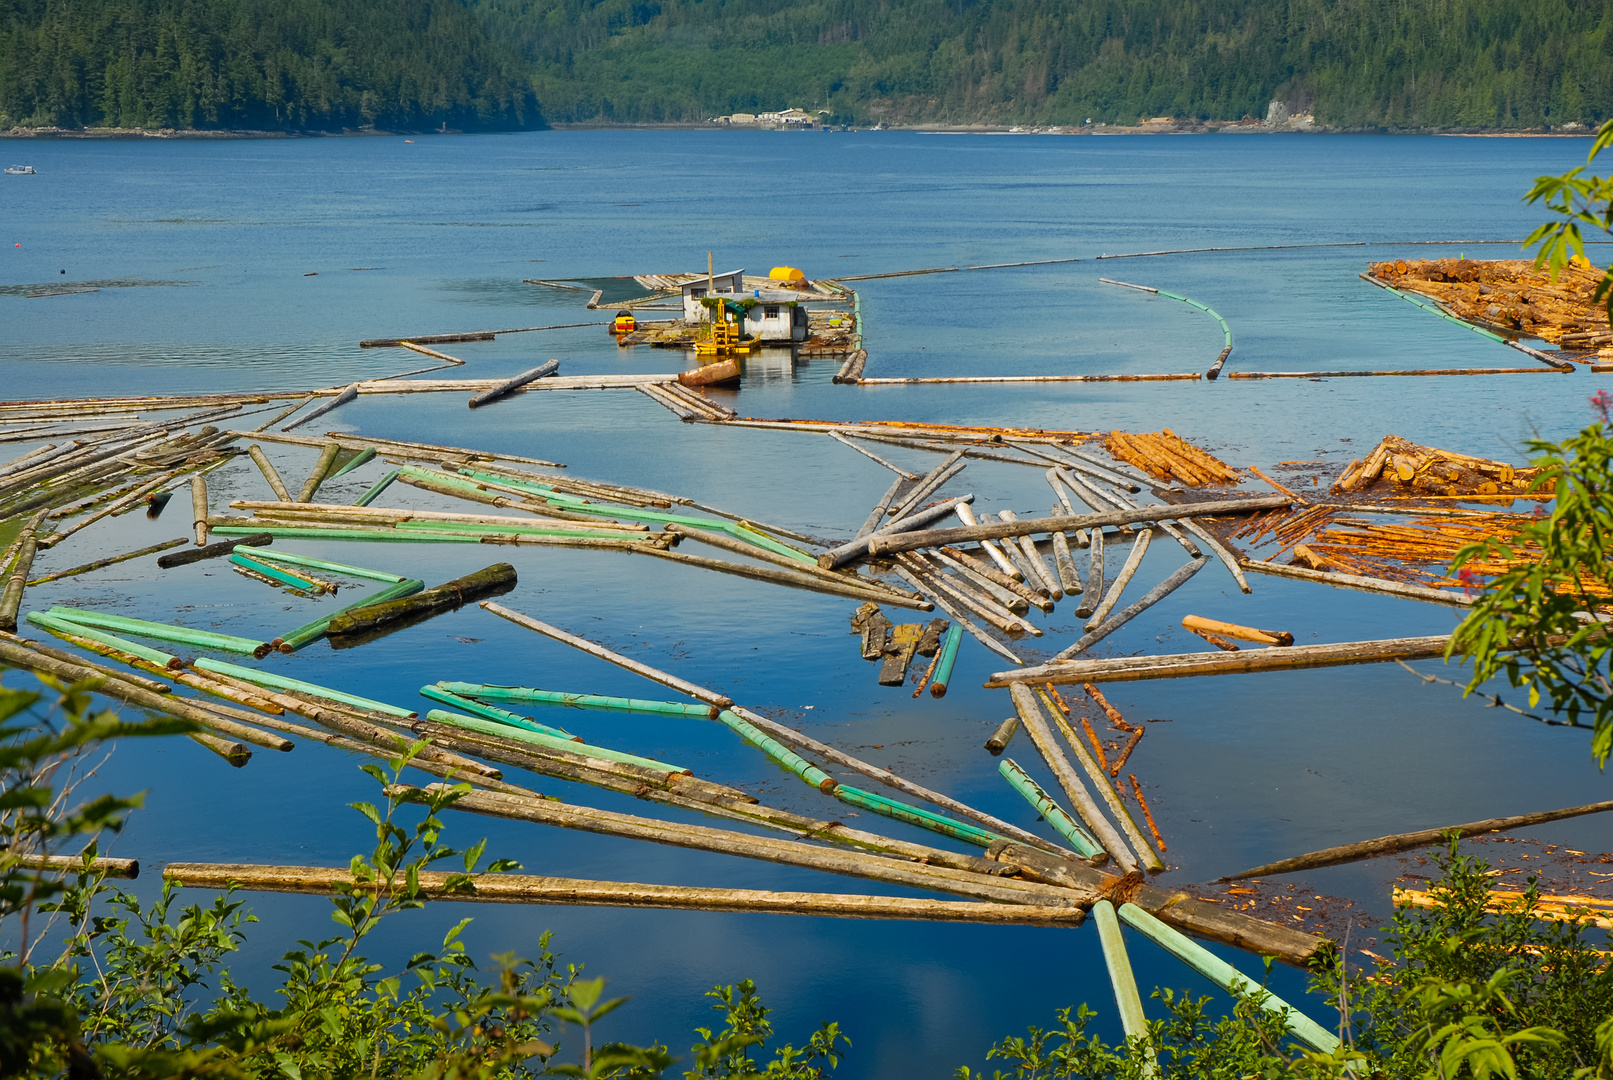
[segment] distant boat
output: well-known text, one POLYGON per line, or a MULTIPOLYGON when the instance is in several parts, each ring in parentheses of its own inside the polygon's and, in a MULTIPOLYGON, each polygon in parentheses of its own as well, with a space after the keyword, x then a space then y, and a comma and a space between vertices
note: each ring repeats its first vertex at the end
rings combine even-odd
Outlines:
POLYGON ((4 170, 7 175, 33 175, 38 171, 33 167, 29 165, 18 165, 9 167, 4 170))

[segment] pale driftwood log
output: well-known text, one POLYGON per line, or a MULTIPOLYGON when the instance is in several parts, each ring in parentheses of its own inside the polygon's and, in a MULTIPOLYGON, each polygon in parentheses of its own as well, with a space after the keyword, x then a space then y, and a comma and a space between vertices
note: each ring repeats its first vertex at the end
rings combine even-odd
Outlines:
MULTIPOLYGON (((526 527, 549 527, 546 522, 510 516, 349 506, 340 504, 284 503, 237 500, 230 504, 232 508, 252 510, 260 514, 269 514, 288 519, 298 518, 351 521, 365 523, 394 523, 412 520, 454 522, 492 526, 515 525, 526 527)), ((599 518, 575 515, 567 519, 586 523, 592 530, 635 534, 641 537, 650 530, 644 523, 620 523, 599 518)), ((509 505, 523 510, 527 507, 512 500, 498 499, 496 505, 509 505)), ((407 483, 410 479, 400 475, 399 481, 407 483)))
POLYGON ((288 740, 273 736, 227 719, 190 699, 153 692, 119 675, 112 675, 79 662, 71 663, 58 660, 33 647, 8 640, 0 640, 0 659, 11 666, 50 674, 73 681, 92 678, 102 682, 95 690, 104 696, 191 721, 202 727, 233 738, 282 751, 289 751, 295 745, 288 740))
POLYGON ((559 359, 550 359, 544 363, 526 371, 470 399, 469 407, 474 409, 496 401, 533 381, 549 376, 560 369, 559 359))
POLYGON ((288 432, 332 411, 356 399, 361 383, 354 383, 344 388, 329 401, 283 428, 282 431, 288 432))
MULTIPOLYGON (((1012 663, 1023 664, 1022 660, 1011 651, 983 630, 958 609, 955 603, 931 591, 931 598, 937 607, 944 611, 947 615, 983 644, 1012 663)), ((903 567, 898 565, 894 572, 915 588, 927 592, 928 587, 903 567)))
POLYGON ((1056 660, 1068 659, 1105 637, 1168 595, 1194 575, 1209 561, 1201 556, 1180 568, 1137 601, 1116 614, 1112 615, 1102 624, 1082 637, 1073 645, 1057 654, 1056 660))
MULTIPOLYGON (((1031 603, 1024 595, 1001 584, 1002 581, 1014 581, 985 564, 971 558, 972 566, 953 556, 963 553, 953 549, 926 553, 929 559, 957 571, 965 580, 987 592, 998 603, 1015 614, 1022 614, 1029 610, 1031 603), (981 572, 978 567, 984 567, 991 571, 990 575, 981 572)), ((1051 610, 1052 600, 1038 596, 1036 604, 1043 611, 1051 610)))
POLYGON ((1006 719, 997 727, 983 746, 994 756, 999 756, 1006 748, 1020 724, 1019 718, 1015 716, 1006 719))
POLYGON ((828 581, 851 587, 887 593, 896 600, 906 601, 907 606, 923 598, 872 579, 860 577, 853 572, 824 571, 814 563, 804 562, 759 546, 734 539, 727 534, 692 527, 676 523, 670 523, 664 527, 666 532, 690 538, 717 548, 789 569, 828 581))
MULTIPOLYGON (((1007 577, 1017 580, 1023 579, 1023 572, 1009 559, 999 545, 990 540, 981 540, 980 546, 1007 577)), ((970 505, 960 503, 955 512, 965 526, 974 526, 979 524, 970 505)))
POLYGON ((1214 535, 1193 519, 1182 519, 1181 525, 1205 544, 1227 568, 1234 578, 1243 593, 1248 594, 1252 591, 1235 557, 1214 535))
POLYGON ((1218 879, 1227 881, 1269 876, 1354 862, 1432 845, 1442 845, 1452 833, 1463 838, 1613 810, 1613 800, 1562 809, 1498 818, 1386 836, 1374 839, 1320 850, 1263 865, 1218 879))
POLYGON ((734 704, 733 699, 725 695, 718 694, 674 676, 631 659, 597 644, 490 601, 482 601, 479 606, 516 624, 624 668, 695 699, 722 708, 729 708, 734 704))
POLYGON ((1105 596, 1084 626, 1085 631, 1091 632, 1099 627, 1116 605, 1124 589, 1140 567, 1142 559, 1151 543, 1153 530, 1149 528, 1140 531, 1136 536, 1124 563, 1112 586, 1108 588, 1105 596))
POLYGON ((887 512, 892 518, 902 518, 922 501, 959 473, 965 466, 960 460, 963 456, 963 451, 955 451, 920 480, 913 489, 904 495, 901 501, 887 512))
POLYGON ((193 524, 196 547, 202 547, 207 544, 208 532, 207 520, 208 514, 208 499, 205 477, 197 476, 190 480, 193 514, 193 524))
POLYGON ((1130 849, 1100 809, 1061 749, 1034 694, 1023 684, 1015 683, 1010 686, 1010 692, 1023 727, 1085 824, 1122 873, 1137 871, 1137 862, 1130 849))
POLYGON ((257 443, 248 447, 248 453, 263 475, 279 502, 283 504, 289 504, 293 501, 278 472, 257 443))
POLYGON ((1052 536, 1056 564, 1061 585, 1067 595, 1078 595, 1083 593, 1084 587, 1073 561, 1066 534, 1062 532, 1054 532, 1052 536))
MULTIPOLYGON (((1025 557, 1027 569, 1054 602, 1063 598, 1063 591, 1055 573, 1049 567, 1029 536, 1021 536, 1016 538, 1020 551, 1025 557)), ((999 518, 1004 521, 1018 521, 1018 516, 1011 510, 999 511, 999 518)))
POLYGON ((1082 598, 1074 613, 1079 617, 1089 617, 1102 601, 1105 589, 1105 565, 1106 543, 1103 530, 1100 526, 1091 531, 1088 553, 1089 557, 1088 575, 1082 598))
POLYGON ((252 752, 243 743, 226 739, 203 732, 189 732, 187 737, 215 754, 234 767, 241 768, 251 760, 252 752))
POLYGON ((1048 711, 1085 772, 1102 795, 1109 812, 1125 834, 1133 850, 1149 873, 1160 873, 1166 868, 1161 857, 1140 829, 1119 797, 1108 774, 1080 740, 1080 737, 1047 696, 1046 691, 1037 691, 1048 704, 1048 711))
POLYGON ((916 555, 905 553, 898 557, 898 566, 922 583, 925 592, 933 598, 939 593, 944 593, 1004 633, 1029 632, 1034 636, 1041 636, 1041 630, 1007 609, 996 604, 991 598, 968 590, 957 582, 951 581, 916 555))
MULTIPOLYGON (((826 570, 833 570, 871 552, 874 543, 886 537, 902 535, 955 512, 957 506, 964 505, 973 500, 973 493, 945 501, 892 521, 864 537, 855 539, 819 556, 818 561, 820 567, 826 570)), ((903 551, 914 550, 920 547, 935 546, 928 544, 919 544, 897 549, 903 551)))
POLYGON ((1088 892, 930 865, 857 851, 829 849, 807 843, 645 818, 534 797, 523 797, 472 791, 452 803, 452 808, 506 818, 731 855, 998 902, 1059 904, 1077 908, 1096 898, 1088 892))
POLYGON ((915 481, 920 479, 919 475, 907 471, 855 443, 834 431, 828 431, 827 436, 896 473, 899 477, 909 481, 915 481))
POLYGON ((1131 657, 1106 660, 1052 662, 1035 667, 993 674, 986 687, 999 687, 1019 682, 1035 684, 1050 682, 1060 685, 1085 682, 1104 683, 1323 667, 1441 657, 1449 641, 1448 634, 1420 637, 1299 646, 1233 654, 1215 652, 1131 657))
POLYGON ((1053 610, 1053 603, 1050 595, 1036 589, 956 548, 944 547, 937 550, 944 556, 956 562, 978 576, 993 583, 1025 600, 1027 604, 1036 606, 1045 612, 1053 610))
MULTIPOLYGON (((1079 926, 1087 916, 1081 908, 974 901, 942 901, 920 898, 663 885, 507 874, 478 874, 471 889, 446 890, 449 873, 426 871, 418 876, 423 895, 431 900, 446 901, 805 915, 820 917, 959 922, 1041 926, 1079 926)), ((356 883, 348 869, 234 864, 172 863, 164 867, 163 878, 193 888, 332 895, 339 888, 376 891, 374 883, 356 883)))
POLYGON ((1408 599, 1427 601, 1455 606, 1470 606, 1476 598, 1459 593, 1392 581, 1380 578, 1311 569, 1259 560, 1244 560, 1243 565, 1246 569, 1257 572, 1396 596, 1408 599))
POLYGON ((485 451, 372 437, 364 437, 332 432, 322 439, 263 431, 259 432, 232 432, 238 435, 291 445, 310 447, 322 447, 331 440, 341 444, 344 449, 361 449, 371 446, 381 453, 454 464, 473 462, 513 461, 519 463, 546 467, 565 468, 561 463, 485 451))
POLYGON ((906 481, 903 476, 898 476, 884 495, 875 506, 863 525, 856 534, 854 539, 861 539, 871 534, 879 528, 883 522, 886 512, 906 481))
POLYGON ((650 544, 641 544, 633 548, 636 552, 687 565, 786 586, 926 611, 933 610, 933 605, 921 597, 909 598, 882 588, 862 586, 852 583, 813 575, 804 571, 795 572, 672 552, 650 544))
POLYGON ((18 614, 23 593, 30 576, 38 548, 37 531, 47 516, 47 511, 41 510, 24 524, 10 550, 16 552, 14 561, 7 565, 8 560, 0 560, 0 566, 10 571, 0 592, 0 630, 13 631, 17 628, 18 614))
POLYGON ((135 879, 139 876, 139 860, 126 859, 96 856, 86 868, 84 858, 77 856, 38 855, 18 855, 14 865, 24 869, 68 873, 88 872, 112 878, 135 879))

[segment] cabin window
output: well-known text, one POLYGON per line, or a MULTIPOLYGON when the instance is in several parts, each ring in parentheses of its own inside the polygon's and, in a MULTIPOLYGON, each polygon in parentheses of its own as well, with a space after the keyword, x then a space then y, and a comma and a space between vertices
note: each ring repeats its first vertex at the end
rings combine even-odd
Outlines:
POLYGON ((770 319, 776 319, 779 315, 779 306, 768 306, 764 309, 765 313, 765 318, 770 319))

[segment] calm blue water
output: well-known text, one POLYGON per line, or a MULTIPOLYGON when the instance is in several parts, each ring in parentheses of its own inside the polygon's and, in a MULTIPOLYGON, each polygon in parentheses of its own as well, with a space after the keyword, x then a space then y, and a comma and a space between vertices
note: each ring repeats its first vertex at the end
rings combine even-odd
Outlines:
MULTIPOLYGON (((1540 217, 1518 200, 1534 176, 1582 163, 1585 139, 1113 137, 555 131, 505 136, 208 143, 24 142, 9 147, 40 174, 0 180, 0 397, 7 399, 326 386, 418 367, 414 354, 357 348, 360 338, 591 321, 579 295, 520 284, 523 278, 607 277, 701 267, 798 265, 811 277, 1066 257, 1075 264, 865 282, 868 376, 1202 371, 1221 348, 1214 322, 1183 305, 1099 284, 1100 275, 1163 288, 1210 304, 1233 326, 1232 371, 1524 366, 1530 361, 1357 280, 1369 257, 1513 256, 1517 248, 1394 244, 1521 239, 1540 217), (1102 252, 1359 241, 1386 245, 1093 261, 1102 252), (26 294, 86 281, 101 292, 29 299, 26 294)), ((1132 760, 1168 842, 1173 882, 1195 882, 1286 854, 1389 832, 1606 798, 1581 733, 1545 729, 1386 666, 1115 686, 1110 698, 1129 718, 1159 717, 1132 760)), ((979 1061, 991 1041, 1086 999, 1109 1038, 1120 1032, 1093 932, 573 909, 472 910, 472 954, 532 950, 545 929, 563 954, 633 998, 606 1036, 686 1047, 713 983, 756 979, 786 1040, 838 1018, 856 1045, 841 1076, 937 1075, 979 1061)), ((437 581, 508 557, 522 582, 503 602, 682 675, 1025 826, 1034 824, 979 745, 1011 706, 979 683, 1002 663, 967 638, 952 691, 943 702, 876 685, 844 621, 856 604, 617 554, 443 546, 301 544, 306 552, 437 581)), ((1461 451, 1521 461, 1521 440, 1584 425, 1600 376, 850 388, 830 385, 839 362, 820 360, 751 380, 725 400, 748 416, 923 420, 1083 429, 1174 430, 1238 465, 1357 457, 1387 432, 1461 451)), ((676 492, 818 536, 850 536, 890 481, 880 466, 817 436, 685 424, 636 392, 535 393, 471 414, 458 394, 360 400, 316 425, 564 460, 576 475, 676 492)), ((310 744, 233 772, 190 743, 122 747, 103 775, 113 789, 151 792, 115 850, 151 866, 182 860, 341 864, 372 840, 346 802, 375 796, 353 759, 310 744)), ((469 608, 349 652, 322 645, 269 663, 291 675, 406 704, 421 684, 444 678, 643 696, 655 689, 630 675, 469 608)), ((1302 642, 1446 632, 1449 610, 1266 578, 1246 597, 1214 566, 1103 644, 1102 655, 1201 648, 1178 624, 1185 612, 1292 630, 1302 642)), ((455 815, 451 828, 538 873, 670 883, 855 892, 860 883, 782 867, 455 815)), ((25 608, 74 603, 265 637, 307 620, 320 603, 268 591, 212 562, 163 575, 136 563, 29 590, 25 608)), ((841 812, 713 724, 567 713, 565 724, 592 742, 653 755, 807 813, 841 812)), ((598 326, 448 346, 474 378, 510 374, 555 355, 566 373, 675 370, 677 353, 617 350, 598 326)), ((235 974, 267 989, 279 949, 330 928, 322 900, 252 896, 262 920, 235 974)), ((176 509, 156 522, 125 516, 84 531, 40 562, 53 570, 186 532, 176 509)), ((975 461, 958 482, 982 510, 1046 511, 1051 495, 1037 470, 975 461)), ((1311 875, 1309 884, 1382 913, 1395 865, 1370 864, 1311 875)), ((389 959, 432 945, 463 911, 445 906, 397 918, 376 946, 389 959)), ((1141 983, 1207 987, 1140 940, 1131 949, 1141 983)), ((268 495, 250 462, 213 473, 214 502, 268 495)), ((1608 848, 1606 825, 1586 818, 1534 834, 1591 850, 1608 848)), ((1048 655, 1080 633, 1064 604, 1021 655, 1048 655)), ((539 778, 538 790, 594 805, 648 813, 647 804, 539 778)), ((325 489, 350 501, 382 473, 377 461, 325 489)), ((1142 575, 1156 581, 1181 563, 1175 545, 1155 543, 1142 575)), ((311 452, 267 446, 289 481, 307 474, 311 452)), ((395 486, 385 504, 449 508, 443 500, 395 486)), ((1009 753, 1052 786, 1021 741, 1009 753)), ((918 470, 934 457, 892 449, 890 456, 918 470)), ((1297 998, 1301 979, 1283 970, 1276 986, 1297 998)))

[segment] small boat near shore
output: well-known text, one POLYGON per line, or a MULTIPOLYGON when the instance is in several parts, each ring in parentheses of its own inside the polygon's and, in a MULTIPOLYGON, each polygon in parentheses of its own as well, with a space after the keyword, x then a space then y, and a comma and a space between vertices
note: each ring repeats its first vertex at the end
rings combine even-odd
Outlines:
POLYGON ((37 171, 32 165, 14 165, 4 170, 7 175, 37 175, 37 171))

